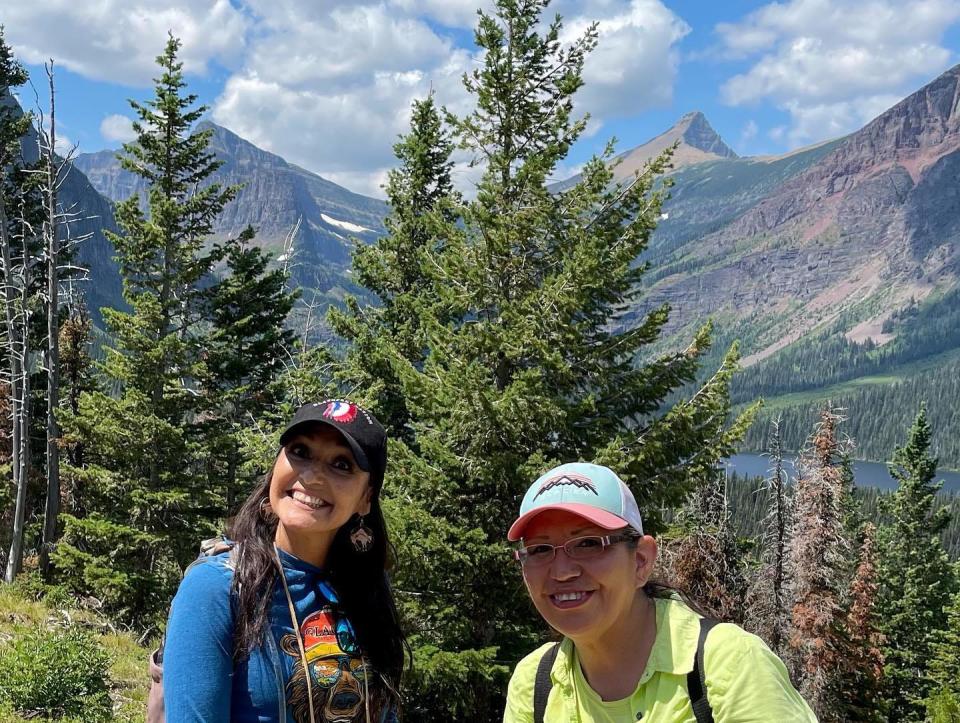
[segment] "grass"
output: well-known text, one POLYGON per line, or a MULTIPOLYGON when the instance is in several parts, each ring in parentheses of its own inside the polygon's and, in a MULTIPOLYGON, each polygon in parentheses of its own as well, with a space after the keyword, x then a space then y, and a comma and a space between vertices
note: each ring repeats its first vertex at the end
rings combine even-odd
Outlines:
MULTIPOLYGON (((114 720, 126 723, 142 723, 146 716, 146 703, 149 686, 147 667, 148 647, 141 646, 131 632, 114 630, 106 621, 92 611, 79 609, 75 606, 54 606, 43 600, 32 599, 16 586, 0 584, 0 646, 31 628, 41 625, 49 628, 69 622, 93 629, 112 660, 109 671, 111 683, 110 697, 113 702, 114 720)), ((19 723, 26 720, 40 721, 45 719, 35 717, 27 719, 0 705, 0 723, 19 723)))

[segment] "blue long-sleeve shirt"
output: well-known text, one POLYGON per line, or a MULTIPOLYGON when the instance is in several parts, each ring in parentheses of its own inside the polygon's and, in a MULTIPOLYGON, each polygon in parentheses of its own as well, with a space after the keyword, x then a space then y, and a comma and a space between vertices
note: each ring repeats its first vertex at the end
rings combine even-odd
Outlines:
MULTIPOLYGON (((278 579, 271 593, 269 625, 262 645, 236 666, 233 661, 233 631, 236 603, 230 591, 233 572, 228 553, 207 557, 189 569, 174 599, 167 628, 163 665, 165 715, 168 723, 242 721, 310 723, 306 680, 283 586, 278 579)), ((350 622, 340 611, 336 593, 322 570, 280 550, 280 558, 299 623, 312 683, 316 723, 331 721, 366 721, 365 695, 369 692, 371 720, 380 723, 395 721, 382 680, 361 657, 350 622)))

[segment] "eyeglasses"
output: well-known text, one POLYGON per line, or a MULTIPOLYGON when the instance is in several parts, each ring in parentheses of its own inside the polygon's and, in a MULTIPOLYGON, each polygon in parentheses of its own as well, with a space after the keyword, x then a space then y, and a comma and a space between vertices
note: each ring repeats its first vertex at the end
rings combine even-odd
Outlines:
POLYGON ((571 539, 560 545, 541 543, 525 546, 514 551, 514 558, 525 567, 537 567, 546 565, 554 560, 558 548, 562 547, 569 558, 578 560, 591 559, 599 556, 611 545, 623 542, 634 541, 638 539, 635 535, 620 534, 604 536, 584 536, 571 539))

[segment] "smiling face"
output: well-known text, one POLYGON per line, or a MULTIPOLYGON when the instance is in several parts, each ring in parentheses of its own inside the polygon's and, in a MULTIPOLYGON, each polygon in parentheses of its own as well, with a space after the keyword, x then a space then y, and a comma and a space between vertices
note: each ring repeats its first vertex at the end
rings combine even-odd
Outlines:
POLYGON ((270 506, 278 518, 276 541, 281 548, 315 564, 321 565, 337 531, 356 513, 363 515, 369 513, 372 492, 369 473, 360 469, 347 442, 338 430, 326 424, 305 424, 297 428, 275 460, 269 493, 270 506))
MULTIPOLYGON (((648 536, 641 539, 636 546, 626 543, 618 543, 610 546, 599 556, 587 559, 571 559, 563 549, 558 549, 552 562, 541 566, 523 566, 523 577, 532 601, 544 619, 559 632, 579 643, 599 640, 617 629, 619 625, 630 625, 639 590, 650 576, 656 555, 656 542, 648 536)), ((578 516, 562 510, 548 510, 536 516, 527 525, 523 540, 524 545, 543 543, 560 545, 573 538, 589 535, 611 535, 611 531, 597 526, 578 516)))

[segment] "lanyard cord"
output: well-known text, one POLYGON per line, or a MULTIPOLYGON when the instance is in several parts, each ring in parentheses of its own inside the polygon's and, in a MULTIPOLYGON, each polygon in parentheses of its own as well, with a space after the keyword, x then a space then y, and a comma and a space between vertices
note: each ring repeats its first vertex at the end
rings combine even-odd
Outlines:
MULTIPOLYGON (((295 609, 279 556, 276 544, 274 544, 275 558, 287 601, 295 636, 297 641, 306 679, 310 719, 310 723, 316 723, 315 719, 312 686, 312 676, 307 662, 304 645, 296 615, 295 609)), ((369 680, 370 672, 367 667, 365 658, 361 654, 361 663, 364 670, 364 693, 366 722, 371 723, 370 709, 369 680)))
POLYGON ((315 719, 312 686, 312 676, 307 662, 304 645, 294 607, 276 545, 274 545, 275 560, 277 564, 280 577, 286 597, 293 626, 294 633, 297 641, 306 680, 310 719, 310 723, 315 723, 315 719))

